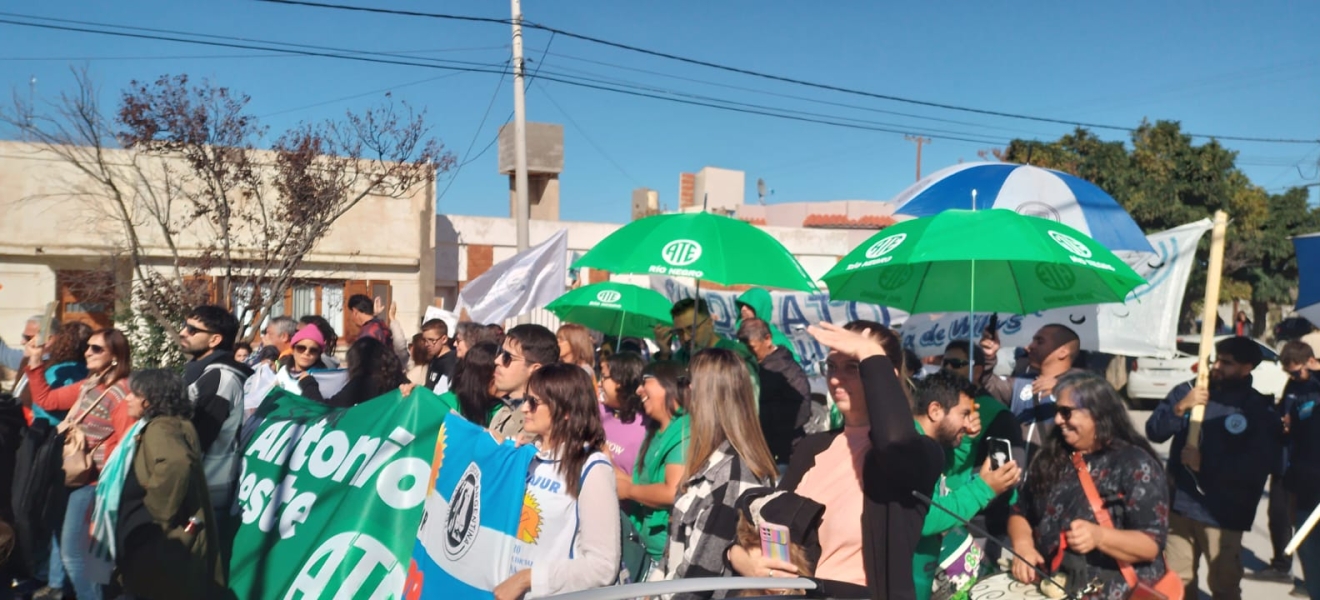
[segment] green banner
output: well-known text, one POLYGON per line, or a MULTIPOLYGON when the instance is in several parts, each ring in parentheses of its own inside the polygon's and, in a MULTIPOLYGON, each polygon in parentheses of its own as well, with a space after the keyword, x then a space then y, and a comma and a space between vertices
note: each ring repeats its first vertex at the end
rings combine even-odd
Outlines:
POLYGON ((239 598, 306 600, 359 598, 377 600, 401 597, 430 479, 438 431, 447 411, 432 392, 419 387, 406 399, 397 391, 347 409, 335 409, 281 390, 274 390, 254 416, 262 420, 247 436, 237 498, 239 525, 230 566, 230 586, 239 598))

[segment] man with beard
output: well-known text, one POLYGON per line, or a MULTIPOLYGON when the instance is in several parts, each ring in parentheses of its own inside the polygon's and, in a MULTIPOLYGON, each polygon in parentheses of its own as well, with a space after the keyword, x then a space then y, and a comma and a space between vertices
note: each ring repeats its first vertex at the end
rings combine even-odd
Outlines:
POLYGON ((240 469, 238 439, 244 417, 244 383, 253 372, 251 368, 234 360, 232 350, 238 331, 238 322, 230 312, 222 307, 203 305, 195 308, 190 312, 179 335, 181 350, 192 359, 184 366, 184 376, 189 398, 195 407, 192 419, 203 452, 203 464, 212 503, 219 514, 229 506, 240 469))
POLYGON ((1166 471, 1173 489, 1165 556, 1168 568, 1178 573, 1192 598, 1197 590, 1198 566, 1203 555, 1209 567, 1207 584, 1214 600, 1238 600, 1242 598, 1240 583, 1243 576, 1242 535, 1252 527, 1268 475, 1274 470, 1281 451, 1282 421, 1274 409, 1273 399, 1253 389, 1251 372, 1262 360, 1262 351, 1258 343, 1246 337, 1231 337, 1218 341, 1208 389, 1195 386, 1195 380, 1177 386, 1152 413, 1146 424, 1146 435, 1152 443, 1162 443, 1172 438, 1166 471), (1188 446, 1190 414, 1195 406, 1205 406, 1198 448, 1188 446))
MULTIPOLYGON (((939 443, 947 452, 958 447, 966 436, 979 434, 980 424, 976 416, 975 387, 966 379, 948 371, 940 371, 917 382, 913 398, 914 417, 918 431, 939 443)), ((1015 462, 1009 461, 998 469, 991 468, 991 461, 988 457, 981 467, 979 476, 952 490, 942 475, 930 495, 938 505, 969 520, 987 507, 994 498, 1011 489, 1018 481, 1020 470, 1015 462)), ((930 598, 945 535, 959 526, 960 522, 943 509, 932 507, 923 521, 922 536, 916 548, 913 576, 918 600, 930 598)), ((965 538, 968 534, 963 531, 958 534, 965 538)))

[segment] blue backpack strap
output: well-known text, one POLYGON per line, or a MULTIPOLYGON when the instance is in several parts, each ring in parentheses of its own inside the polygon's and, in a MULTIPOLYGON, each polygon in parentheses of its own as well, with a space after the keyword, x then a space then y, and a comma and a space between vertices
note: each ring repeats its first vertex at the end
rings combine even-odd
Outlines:
MULTIPOLYGON (((576 539, 580 530, 580 503, 574 502, 575 516, 575 525, 574 534, 570 546, 570 553, 569 558, 573 560, 575 553, 576 539)), ((593 467, 601 464, 610 465, 611 463, 607 460, 597 460, 589 462, 583 469, 579 480, 579 494, 581 493, 587 476, 593 467)))

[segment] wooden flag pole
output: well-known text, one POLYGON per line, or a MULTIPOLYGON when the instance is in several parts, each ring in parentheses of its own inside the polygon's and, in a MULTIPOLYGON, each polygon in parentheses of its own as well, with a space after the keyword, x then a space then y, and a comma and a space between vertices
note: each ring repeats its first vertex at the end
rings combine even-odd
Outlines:
MULTIPOLYGON (((1208 388, 1210 371, 1209 358, 1214 349, 1214 341, 1218 311, 1219 297, 1222 276, 1225 239, 1228 217, 1224 211, 1216 211, 1214 216, 1209 259, 1197 373, 1197 388, 1208 388)), ((1197 406, 1192 409, 1186 447, 1199 448, 1202 424, 1205 410, 1205 406, 1197 406)))

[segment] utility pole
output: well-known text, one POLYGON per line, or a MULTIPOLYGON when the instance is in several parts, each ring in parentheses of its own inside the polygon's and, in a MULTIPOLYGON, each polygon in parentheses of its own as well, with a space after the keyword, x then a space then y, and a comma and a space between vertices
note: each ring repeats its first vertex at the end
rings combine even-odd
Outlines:
POLYGON ((515 178, 516 206, 515 211, 517 251, 522 252, 529 248, 529 211, 526 132, 522 15, 520 0, 511 0, 512 14, 512 65, 514 73, 514 109, 515 115, 514 128, 515 178))
POLYGON ((922 163, 922 149, 924 144, 928 144, 932 142, 931 138, 920 137, 922 136, 905 135, 905 140, 915 142, 917 151, 916 158, 916 180, 920 180, 922 176, 921 161, 922 163))

